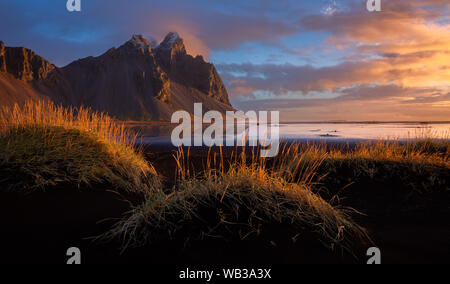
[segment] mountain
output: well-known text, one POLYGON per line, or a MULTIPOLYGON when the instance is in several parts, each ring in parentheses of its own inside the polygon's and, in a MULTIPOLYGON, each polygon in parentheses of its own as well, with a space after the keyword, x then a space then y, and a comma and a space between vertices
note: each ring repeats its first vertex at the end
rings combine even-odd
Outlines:
POLYGON ((89 57, 75 61, 64 67, 58 68, 28 49, 6 47, 1 42, 0 51, 0 104, 10 104, 14 102, 22 102, 27 99, 48 98, 58 103, 75 106, 88 106, 96 110, 105 112, 122 119, 147 120, 169 120, 174 111, 185 110, 192 113, 194 104, 202 101, 204 111, 217 110, 222 112, 233 109, 229 101, 227 90, 214 66, 206 62, 201 56, 193 57, 187 53, 183 40, 175 33, 169 33, 159 45, 154 42, 149 43, 143 36, 135 35, 120 47, 110 49, 99 57, 89 57))
POLYGON ((46 60, 27 48, 19 48, 5 47, 4 43, 0 41, 0 105, 10 105, 16 103, 16 102, 21 103, 31 99, 41 99, 48 96, 39 91, 36 83, 45 79, 55 68, 55 67, 46 60))

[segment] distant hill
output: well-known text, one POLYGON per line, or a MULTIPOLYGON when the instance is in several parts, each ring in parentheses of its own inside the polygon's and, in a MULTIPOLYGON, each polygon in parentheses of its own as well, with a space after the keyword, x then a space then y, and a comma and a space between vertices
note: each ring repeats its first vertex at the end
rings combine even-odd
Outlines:
POLYGON ((175 33, 169 33, 159 45, 151 44, 142 36, 136 35, 118 48, 112 48, 99 57, 89 57, 75 61, 64 67, 58 68, 29 49, 16 47, 7 47, 0 41, 0 105, 8 105, 16 102, 21 103, 29 99, 38 99, 47 98, 64 105, 80 106, 82 105, 91 107, 95 110, 106 112, 121 119, 146 120, 169 120, 175 110, 185 110, 192 113, 194 103, 203 102, 204 111, 217 110, 222 112, 233 109, 229 101, 227 90, 213 64, 205 62, 202 56, 193 57, 187 53, 182 39, 175 33))

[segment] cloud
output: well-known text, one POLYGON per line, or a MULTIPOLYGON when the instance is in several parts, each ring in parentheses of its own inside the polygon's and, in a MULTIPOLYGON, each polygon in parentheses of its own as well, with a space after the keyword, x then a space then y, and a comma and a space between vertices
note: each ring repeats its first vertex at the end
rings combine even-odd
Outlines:
POLYGON ((428 50, 440 50, 449 48, 450 34, 449 24, 442 24, 443 20, 448 19, 450 11, 447 0, 413 0, 409 1, 397 0, 383 1, 383 12, 375 13, 368 13, 362 5, 355 5, 348 11, 340 11, 330 16, 320 14, 308 15, 299 19, 299 24, 307 31, 325 31, 332 34, 331 39, 349 44, 356 43, 361 47, 360 52, 369 51, 373 52, 390 50, 399 53, 407 53, 428 50))
MULTIPOLYGON (((8 44, 20 45, 32 48, 58 65, 63 65, 79 57, 97 55, 113 46, 118 46, 130 38, 132 34, 141 34, 161 39, 170 31, 176 31, 185 39, 188 51, 194 55, 199 54, 208 57, 210 51, 219 49, 230 50, 246 42, 261 42, 275 44, 282 38, 298 31, 297 26, 283 20, 271 18, 269 14, 275 3, 268 1, 250 1, 245 4, 232 0, 221 8, 216 8, 219 2, 198 0, 184 1, 167 0, 161 1, 136 0, 131 3, 121 0, 84 1, 81 13, 70 13, 65 10, 65 3, 58 4, 53 1, 0 1, 0 17, 2 21, 0 28, 1 39, 8 44)), ((286 7, 288 1, 281 1, 275 5, 279 8, 286 7)))
POLYGON ((334 66, 318 68, 310 66, 279 65, 269 64, 264 65, 240 64, 219 65, 218 68, 226 79, 234 82, 230 88, 245 87, 257 90, 269 90, 277 94, 283 94, 289 91, 299 91, 306 93, 313 91, 333 91, 338 88, 358 84, 366 84, 370 83, 389 84, 395 83, 400 86, 413 87, 425 87, 448 86, 450 79, 449 68, 442 65, 450 61, 450 52, 439 53, 433 52, 403 55, 399 55, 370 60, 348 61, 334 66))
POLYGON ((0 34, 7 45, 27 46, 58 65, 63 65, 77 58, 101 54, 112 46, 118 46, 136 33, 161 39, 170 31, 177 31, 184 38, 189 53, 210 56, 218 52, 233 54, 221 58, 218 70, 226 83, 233 102, 237 108, 255 107, 282 108, 286 117, 307 116, 326 119, 334 115, 342 119, 391 117, 401 119, 420 117, 434 118, 439 115, 448 117, 450 84, 450 7, 447 0, 395 0, 383 1, 383 12, 368 13, 364 0, 281 1, 259 0, 241 1, 237 0, 221 1, 199 0, 181 1, 171 0, 161 1, 135 0, 132 5, 124 0, 110 0, 84 1, 83 13, 67 13, 65 3, 57 4, 51 0, 33 1, 17 0, 0 2, 0 34))
POLYGON ((408 1, 392 0, 383 2, 383 13, 369 13, 360 2, 352 2, 348 9, 344 9, 330 13, 316 13, 301 17, 298 21, 304 32, 326 32, 330 36, 316 50, 331 48, 344 53, 339 64, 317 68, 312 65, 272 64, 255 65, 250 63, 234 64, 225 64, 218 66, 227 82, 234 82, 229 86, 235 103, 244 108, 250 105, 267 108, 279 108, 284 111, 296 109, 311 114, 316 110, 316 117, 328 117, 330 113, 342 118, 357 117, 384 118, 388 109, 393 117, 412 120, 414 116, 428 118, 449 117, 450 111, 444 108, 450 106, 448 95, 450 88, 450 29, 448 0, 414 0, 408 1), (251 90, 258 100, 250 102, 240 98, 251 90), (296 94, 297 98, 285 98, 289 94, 296 94), (331 93, 336 95, 332 98, 322 95, 331 93), (264 95, 258 99, 258 93, 264 95), (345 110, 341 111, 336 106, 345 110))
POLYGON ((440 121, 447 120, 450 115, 450 93, 441 93, 437 89, 404 88, 394 85, 359 85, 339 90, 340 96, 333 98, 325 98, 303 97, 286 99, 277 99, 275 98, 263 99, 244 100, 240 102, 242 110, 278 110, 282 121, 324 121, 337 120, 360 121, 416 121, 420 120, 429 121, 440 121))
POLYGON ((334 14, 339 11, 339 7, 336 1, 334 0, 332 1, 330 1, 326 6, 322 7, 322 11, 321 9, 322 14, 329 16, 333 15, 334 14))

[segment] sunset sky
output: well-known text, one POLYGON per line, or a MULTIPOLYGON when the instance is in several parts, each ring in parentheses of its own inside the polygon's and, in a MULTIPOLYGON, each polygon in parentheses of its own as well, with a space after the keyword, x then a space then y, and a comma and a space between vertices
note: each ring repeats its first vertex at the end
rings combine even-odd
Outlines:
POLYGON ((99 55, 114 46, 119 46, 135 33, 160 40, 168 31, 176 31, 184 38, 189 52, 194 55, 201 54, 215 65, 226 84, 233 104, 238 109, 279 110, 283 121, 366 120, 388 121, 427 120, 450 120, 450 0, 382 0, 382 12, 369 13, 366 9, 366 0, 319 0, 315 1, 289 0, 182 0, 156 1, 82 0, 82 13, 69 13, 66 9, 66 0, 0 0, 0 39, 8 46, 24 46, 32 49, 58 66, 63 66, 78 58, 99 55))

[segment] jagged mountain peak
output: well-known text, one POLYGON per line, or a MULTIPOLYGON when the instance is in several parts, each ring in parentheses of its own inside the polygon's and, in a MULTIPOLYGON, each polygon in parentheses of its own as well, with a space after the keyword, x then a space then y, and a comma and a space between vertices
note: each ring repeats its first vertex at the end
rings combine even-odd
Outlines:
POLYGON ((129 42, 133 44, 138 45, 150 46, 149 42, 145 39, 143 35, 142 35, 137 34, 133 35, 129 41, 129 42))
POLYGON ((174 32, 169 32, 165 37, 160 44, 152 37, 147 38, 140 34, 136 34, 132 35, 131 39, 126 42, 123 46, 131 47, 135 50, 138 50, 145 53, 153 50, 157 50, 170 53, 173 52, 176 54, 185 54, 186 50, 183 39, 179 35, 178 33, 174 32))
POLYGON ((166 36, 164 40, 162 41, 164 42, 168 42, 166 43, 172 44, 176 42, 177 40, 181 40, 182 42, 182 40, 178 33, 176 32, 169 32, 166 36))
POLYGON ((18 79, 24 81, 28 81, 45 79, 48 75, 54 68, 54 65, 38 55, 33 51, 29 49, 22 47, 6 47, 3 42, 0 42, 0 71, 7 72, 11 74, 18 79))
POLYGON ((177 52, 186 53, 186 50, 183 39, 180 37, 178 33, 174 32, 169 32, 164 39, 160 44, 158 48, 160 49, 167 50, 176 50, 177 52))
POLYGON ((193 57, 185 52, 183 41, 176 33, 169 33, 160 45, 152 49, 149 40, 140 35, 135 35, 119 48, 112 48, 99 57, 87 57, 60 68, 54 66, 30 50, 23 48, 0 47, 0 105, 24 101, 30 98, 48 98, 58 103, 73 106, 89 106, 95 110, 105 112, 122 119, 145 120, 170 120, 173 111, 183 109, 192 113, 194 104, 201 101, 204 105, 204 111, 217 110, 223 112, 232 109, 225 86, 213 65, 193 57))
POLYGON ((125 50, 127 55, 130 51, 132 52, 137 51, 142 54, 148 54, 152 53, 152 48, 155 48, 154 47, 143 35, 137 34, 133 35, 130 40, 129 40, 118 49, 124 51, 125 50))

